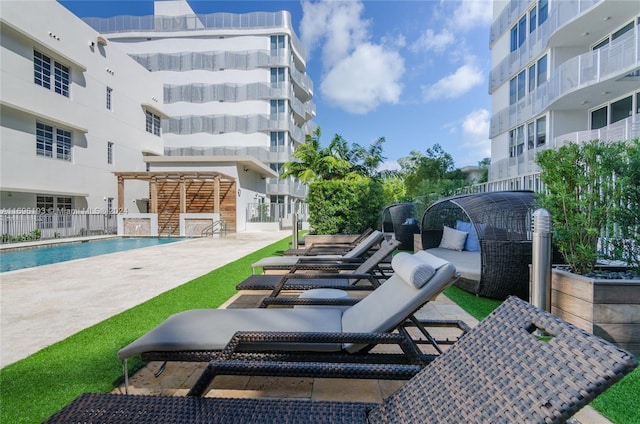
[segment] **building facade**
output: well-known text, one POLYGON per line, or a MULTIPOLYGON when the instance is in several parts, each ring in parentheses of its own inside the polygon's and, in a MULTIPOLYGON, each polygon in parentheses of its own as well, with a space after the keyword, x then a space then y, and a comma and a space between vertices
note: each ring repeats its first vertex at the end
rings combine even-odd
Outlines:
MULTIPOLYGON (((56 1, 25 2, 21 1, 1 1, 0 6, 1 69, 0 88, 0 209, 6 212, 34 213, 71 210, 98 213, 116 213, 118 192, 114 171, 146 171, 145 155, 161 155, 163 151, 160 122, 166 116, 163 110, 163 83, 56 1)), ((148 186, 142 183, 132 183, 122 201, 127 212, 147 211, 148 186)), ((60 232, 55 221, 39 224, 39 229, 60 232)), ((62 218, 58 220, 64 228, 69 225, 62 218)))
POLYGON ((255 213, 282 220, 291 215, 295 203, 306 197, 306 186, 292 178, 279 180, 283 163, 290 161, 296 148, 314 128, 315 106, 312 102, 313 84, 306 72, 305 50, 294 32, 289 12, 260 12, 238 15, 223 13, 196 15, 185 0, 154 2, 154 15, 137 17, 86 18, 86 22, 164 83, 164 109, 170 118, 163 120, 164 155, 145 157, 151 171, 186 170, 218 171, 239 179, 238 205, 248 205, 245 211, 239 209, 237 222, 239 230, 252 221, 255 213))
POLYGON ((528 189, 539 190, 540 183, 537 177, 539 169, 535 163, 536 154, 542 149, 557 148, 570 141, 579 142, 595 139, 614 141, 640 137, 640 2, 623 0, 558 0, 504 1, 493 1, 493 20, 490 36, 492 67, 489 82, 489 91, 492 97, 492 115, 490 124, 491 156, 488 190, 528 189))

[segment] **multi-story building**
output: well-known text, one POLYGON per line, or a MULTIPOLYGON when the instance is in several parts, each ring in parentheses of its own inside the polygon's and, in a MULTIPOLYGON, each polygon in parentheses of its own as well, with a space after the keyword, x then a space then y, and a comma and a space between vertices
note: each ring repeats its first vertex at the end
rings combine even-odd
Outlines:
MULTIPOLYGON (((22 1, 1 1, 0 6, 0 72, 0 207, 3 211, 3 235, 6 229, 7 212, 15 211, 27 215, 54 210, 77 210, 110 213, 117 208, 118 188, 114 171, 146 171, 144 155, 158 155, 163 153, 160 125, 161 118, 165 117, 162 103, 163 83, 110 43, 97 32, 55 1, 28 2, 22 1)), ((132 181, 122 201, 127 212, 147 211, 148 185, 132 181)), ((38 223, 38 232, 48 230, 59 234, 71 224, 64 216, 38 223)))
POLYGON ((257 12, 239 15, 224 13, 196 15, 185 0, 154 2, 154 15, 137 17, 85 18, 88 23, 164 83, 164 109, 170 118, 163 120, 164 155, 145 157, 152 171, 175 170, 215 170, 238 178, 240 185, 249 189, 238 190, 238 205, 249 204, 245 216, 239 211, 238 226, 267 210, 269 216, 291 214, 293 203, 306 197, 306 186, 291 178, 283 180, 279 179, 283 163, 292 160, 291 154, 314 128, 315 106, 312 102, 313 84, 305 70, 305 50, 294 32, 289 12, 257 12), (267 204, 285 207, 268 209, 267 204))
POLYGON ((580 142, 593 139, 608 140, 628 140, 640 136, 640 2, 624 0, 516 0, 506 1, 498 0, 493 2, 493 20, 490 36, 493 66, 489 82, 489 91, 492 97, 492 114, 490 126, 491 156, 488 190, 515 189, 539 189, 538 168, 535 162, 536 155, 541 149, 556 148, 570 141, 580 142))

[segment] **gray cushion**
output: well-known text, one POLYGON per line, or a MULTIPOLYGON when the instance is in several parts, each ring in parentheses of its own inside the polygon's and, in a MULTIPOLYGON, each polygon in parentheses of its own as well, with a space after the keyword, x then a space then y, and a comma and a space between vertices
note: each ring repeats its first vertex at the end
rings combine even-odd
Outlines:
POLYGON ((395 272, 406 282, 419 289, 436 273, 434 267, 417 257, 406 252, 400 252, 392 258, 392 266, 395 272))
MULTIPOLYGON (((121 360, 144 352, 159 351, 222 350, 236 331, 280 331, 303 332, 340 332, 342 310, 338 308, 280 309, 257 309, 205 309, 191 310, 173 315, 152 330, 119 351, 118 355, 121 360)), ((341 349, 340 344, 318 345, 308 346, 306 350, 327 351, 337 351, 341 349)), ((304 350, 304 346, 298 345, 299 349, 304 350)), ((287 350, 288 346, 279 346, 287 350)))
POLYGON ((462 278, 474 281, 480 281, 481 271, 481 261, 480 252, 464 251, 457 251, 441 248, 432 248, 425 251, 434 255, 448 261, 455 265, 455 268, 462 278))

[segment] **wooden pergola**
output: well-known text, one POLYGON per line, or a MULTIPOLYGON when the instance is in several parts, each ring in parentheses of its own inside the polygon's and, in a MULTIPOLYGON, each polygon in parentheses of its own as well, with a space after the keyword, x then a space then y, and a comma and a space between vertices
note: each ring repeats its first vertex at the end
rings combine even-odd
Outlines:
POLYGON ((117 204, 119 210, 124 210, 124 186, 126 180, 148 181, 149 185, 149 213, 158 213, 158 183, 165 182, 177 182, 179 186, 180 197, 179 201, 180 207, 180 213, 185 213, 187 210, 186 191, 187 183, 194 181, 213 181, 214 185, 214 208, 213 213, 220 213, 220 185, 221 181, 235 182, 235 178, 218 172, 169 171, 171 172, 114 172, 117 178, 118 190, 118 199, 117 204))

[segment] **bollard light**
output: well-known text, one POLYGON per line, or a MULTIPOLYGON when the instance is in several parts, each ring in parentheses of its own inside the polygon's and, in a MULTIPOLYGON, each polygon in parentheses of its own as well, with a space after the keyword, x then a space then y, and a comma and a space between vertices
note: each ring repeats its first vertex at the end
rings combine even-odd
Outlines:
POLYGON ((532 236, 532 259, 530 297, 530 303, 539 308, 550 312, 551 308, 551 259, 552 255, 551 242, 551 230, 552 226, 551 215, 548 210, 542 208, 537 210, 533 213, 532 236))

